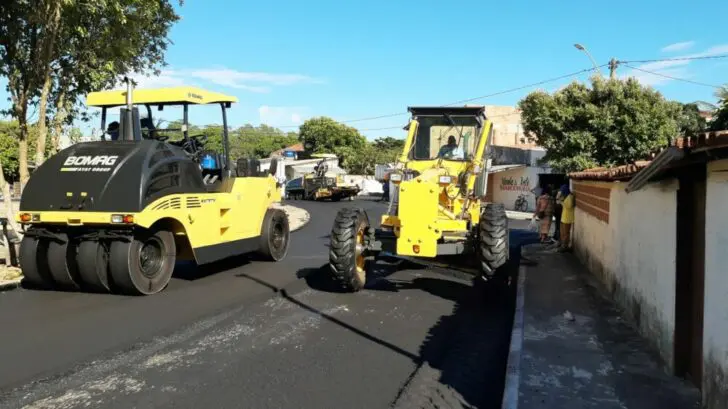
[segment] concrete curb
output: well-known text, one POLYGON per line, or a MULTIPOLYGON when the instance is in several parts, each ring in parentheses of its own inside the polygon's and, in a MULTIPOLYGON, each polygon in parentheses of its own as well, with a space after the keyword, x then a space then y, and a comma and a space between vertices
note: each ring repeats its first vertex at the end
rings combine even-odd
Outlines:
POLYGON ((521 265, 519 268, 514 316, 508 358, 504 390, 501 409, 517 409, 519 400, 520 366, 524 332, 524 302, 526 271, 526 266, 521 265))
POLYGON ((301 229, 307 225, 310 221, 310 214, 304 209, 297 207, 289 205, 280 205, 279 207, 286 212, 289 219, 290 225, 290 231, 293 232, 301 229))
POLYGON ((507 217, 511 219, 526 220, 530 220, 534 217, 532 212, 525 212, 506 210, 507 217))
POLYGON ((17 288, 21 286, 22 277, 17 278, 12 280, 8 280, 0 282, 0 292, 12 290, 17 288))

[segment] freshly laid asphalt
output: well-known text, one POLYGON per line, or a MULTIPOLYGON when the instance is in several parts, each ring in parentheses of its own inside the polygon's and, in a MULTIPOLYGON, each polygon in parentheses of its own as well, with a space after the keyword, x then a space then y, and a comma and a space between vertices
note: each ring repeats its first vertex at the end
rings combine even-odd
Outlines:
POLYGON ((357 294, 336 293, 326 277, 328 235, 337 210, 345 206, 362 206, 374 222, 385 209, 383 204, 366 199, 336 203, 290 202, 309 210, 312 222, 292 235, 288 258, 278 263, 251 261, 241 258, 200 269, 181 266, 167 289, 158 295, 142 297, 40 291, 21 289, 0 293, 0 408, 49 408, 60 409, 88 407, 121 408, 279 408, 500 407, 512 315, 512 296, 475 288, 465 279, 440 275, 428 269, 380 264, 367 288, 357 294))

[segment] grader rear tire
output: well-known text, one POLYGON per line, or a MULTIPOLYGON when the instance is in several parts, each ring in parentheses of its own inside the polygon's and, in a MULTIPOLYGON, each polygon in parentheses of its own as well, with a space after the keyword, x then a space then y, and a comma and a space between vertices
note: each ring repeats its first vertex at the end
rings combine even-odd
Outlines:
POLYGON ((35 237, 26 234, 21 241, 20 250, 20 267, 23 273, 23 283, 31 287, 41 289, 52 289, 55 284, 49 270, 47 254, 48 254, 48 240, 35 237))
POLYGON ((114 285, 121 293, 129 295, 151 295, 159 292, 165 288, 170 281, 175 265, 176 253, 174 237, 170 231, 162 230, 135 232, 129 241, 114 240, 111 244, 110 251, 110 270, 114 285))
POLYGON ((509 257, 508 230, 508 219, 503 204, 494 204, 488 203, 485 207, 480 219, 479 228, 479 247, 481 270, 482 276, 488 280, 496 277, 496 271, 507 262, 509 257))
POLYGON ((366 285, 367 261, 365 257, 366 239, 367 230, 371 227, 365 210, 345 208, 338 211, 330 236, 329 265, 335 281, 345 290, 351 292, 358 292, 366 285))

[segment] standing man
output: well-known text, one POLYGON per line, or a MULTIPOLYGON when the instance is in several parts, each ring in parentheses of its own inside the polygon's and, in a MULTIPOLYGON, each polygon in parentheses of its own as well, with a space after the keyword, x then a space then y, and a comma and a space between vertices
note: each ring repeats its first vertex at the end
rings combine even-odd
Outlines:
POLYGON ((571 231, 575 217, 575 203, 573 194, 570 191, 569 186, 566 184, 561 187, 561 194, 563 198, 561 221, 561 241, 559 251, 564 252, 571 250, 571 231))
POLYGON ((555 225, 555 231, 553 237, 553 242, 559 242, 560 240, 561 223, 561 219, 563 204, 563 198, 560 190, 556 190, 555 188, 551 191, 555 193, 555 199, 554 214, 556 222, 555 225))

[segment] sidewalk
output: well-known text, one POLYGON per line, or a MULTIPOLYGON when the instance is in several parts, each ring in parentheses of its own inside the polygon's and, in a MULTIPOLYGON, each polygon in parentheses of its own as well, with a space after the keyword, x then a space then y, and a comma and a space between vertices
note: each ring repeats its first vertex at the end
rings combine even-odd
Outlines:
POLYGON ((613 304, 600 294, 605 294, 600 286, 571 254, 545 252, 539 245, 524 246, 523 254, 539 263, 534 266, 524 266, 525 282, 523 289, 523 339, 518 374, 518 408, 607 408, 672 409, 699 408, 699 393, 697 389, 666 373, 640 337, 619 315, 613 304))

